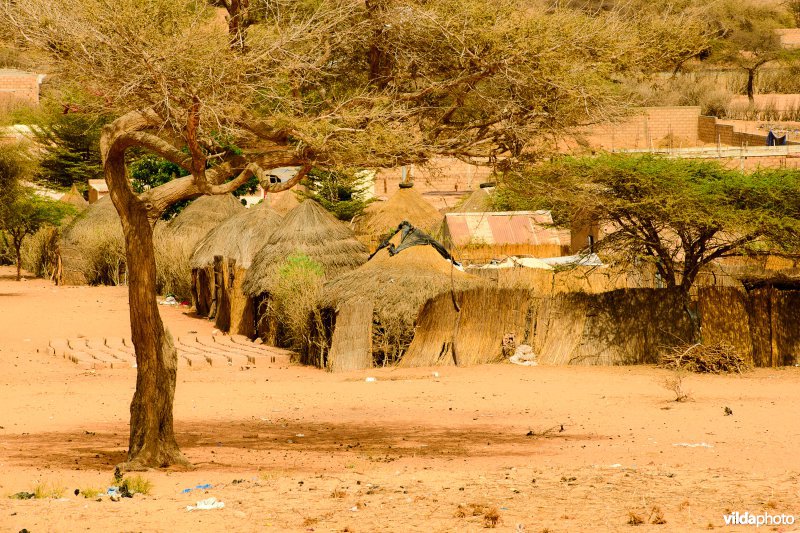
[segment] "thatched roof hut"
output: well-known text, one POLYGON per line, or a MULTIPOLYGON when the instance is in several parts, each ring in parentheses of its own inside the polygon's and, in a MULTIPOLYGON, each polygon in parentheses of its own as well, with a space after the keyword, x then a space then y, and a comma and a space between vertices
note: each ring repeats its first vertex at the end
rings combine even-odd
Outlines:
POLYGON ((242 285, 256 252, 264 246, 272 232, 282 223, 282 218, 264 202, 230 217, 213 229, 198 243, 190 260, 192 272, 192 302, 197 314, 201 316, 213 316, 217 328, 223 331, 250 336, 255 335, 255 302, 242 292, 242 285))
POLYGON ((89 207, 89 203, 86 200, 77 189, 76 185, 73 183, 71 189, 60 198, 61 202, 68 204, 74 207, 80 211, 87 209, 89 207))
POLYGON ((121 221, 110 197, 103 197, 75 217, 64 230, 60 245, 61 267, 61 282, 68 285, 101 284, 117 284, 124 283, 125 264, 125 247, 121 221))
POLYGON ((360 239, 371 248, 375 248, 380 242, 404 220, 409 222, 414 226, 426 232, 431 233, 437 231, 442 221, 443 217, 439 211, 423 198, 421 194, 411 187, 400 187, 386 202, 373 203, 365 209, 364 214, 354 221, 355 230, 360 239))
POLYGON ((191 269, 189 261, 199 240, 224 220, 235 214, 243 212, 245 208, 232 194, 202 196, 192 202, 172 220, 165 224, 161 223, 157 224, 154 237, 157 265, 157 288, 161 294, 171 293, 181 299, 188 299, 191 294, 191 269))
POLYGON ((213 195, 201 196, 192 202, 175 217, 166 224, 165 231, 172 236, 182 238, 195 238, 195 243, 224 220, 233 215, 240 213, 245 209, 239 200, 229 193, 224 195, 213 195))
POLYGON ((346 273, 327 283, 324 289, 323 308, 336 312, 335 327, 331 341, 327 367, 333 371, 350 370, 372 366, 374 359, 392 363, 400 359, 413 338, 415 321, 424 303, 435 296, 453 290, 461 290, 485 284, 481 279, 462 272, 430 245, 417 245, 404 249, 392 256, 383 248, 368 262, 356 270, 346 273))
POLYGON ((358 267, 366 261, 368 255, 364 246, 355 239, 351 230, 317 203, 311 200, 305 200, 284 218, 282 225, 273 232, 264 246, 255 256, 245 279, 244 288, 245 293, 251 296, 256 296, 270 291, 274 267, 293 253, 302 253, 321 265, 327 278, 335 276, 344 271, 358 267))
POLYGON ((190 261, 190 267, 195 268, 203 268, 213 265, 215 255, 236 260, 237 267, 246 269, 250 267, 253 257, 267 242, 270 235, 282 222, 282 217, 266 204, 262 203, 229 217, 214 228, 198 242, 190 261))
POLYGON ((495 189, 493 186, 487 186, 490 184, 481 184, 481 187, 472 192, 463 203, 456 207, 455 211, 460 213, 483 212, 493 212, 492 195, 495 189))

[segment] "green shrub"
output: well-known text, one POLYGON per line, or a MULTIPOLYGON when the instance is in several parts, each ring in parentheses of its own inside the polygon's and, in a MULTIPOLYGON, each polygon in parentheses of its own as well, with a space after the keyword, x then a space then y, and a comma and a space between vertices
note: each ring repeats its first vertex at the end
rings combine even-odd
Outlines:
POLYGON ((304 254, 298 253, 290 256, 281 264, 276 267, 275 283, 270 293, 275 314, 282 328, 286 344, 294 350, 306 352, 310 341, 310 337, 312 320, 319 320, 317 310, 324 277, 324 271, 322 266, 304 254))

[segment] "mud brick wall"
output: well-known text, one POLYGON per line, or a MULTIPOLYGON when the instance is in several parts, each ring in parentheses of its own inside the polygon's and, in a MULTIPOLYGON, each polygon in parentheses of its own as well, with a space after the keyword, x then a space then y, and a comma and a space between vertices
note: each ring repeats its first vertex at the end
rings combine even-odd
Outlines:
POLYGON ((701 144, 698 135, 698 120, 700 116, 700 106, 673 106, 671 107, 658 107, 638 108, 635 115, 614 123, 603 124, 587 129, 584 134, 585 141, 593 148, 609 150, 659 148, 668 147, 672 148, 691 147, 701 144))
MULTIPOLYGON (((698 120, 698 135, 700 140, 705 143, 718 143, 725 146, 748 147, 755 147, 766 146, 767 133, 761 134, 748 133, 736 131, 734 126, 729 124, 720 124, 715 117, 700 116, 698 120)), ((798 145, 800 142, 789 139, 788 145, 798 145)))
POLYGON ((7 106, 20 103, 35 105, 39 103, 39 77, 37 74, 7 69, 5 70, 0 70, 0 106, 7 106))

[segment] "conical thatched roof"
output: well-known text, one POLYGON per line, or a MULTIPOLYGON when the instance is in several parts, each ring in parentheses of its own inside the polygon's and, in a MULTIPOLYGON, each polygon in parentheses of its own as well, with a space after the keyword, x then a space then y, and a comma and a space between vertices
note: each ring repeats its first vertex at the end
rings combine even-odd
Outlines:
POLYGON ((278 193, 268 193, 271 195, 270 204, 273 210, 281 216, 285 216, 294 209, 301 203, 295 190, 292 189, 278 193))
POLYGON ((212 195, 202 196, 192 202, 166 225, 165 231, 172 236, 183 238, 195 238, 195 242, 205 236, 208 232, 230 216, 241 212, 245 209, 239 200, 229 193, 224 195, 212 195))
POLYGON ((125 262, 124 236, 120 219, 110 197, 103 197, 74 218, 65 228, 60 246, 63 269, 63 282, 67 284, 93 284, 116 283, 121 280, 115 278, 119 273, 125 262))
POLYGON ((350 229, 313 200, 305 200, 285 217, 282 225, 272 233, 267 243, 254 257, 243 287, 245 293, 252 296, 268 292, 271 286, 274 267, 293 253, 302 253, 321 264, 328 279, 344 271, 358 267, 366 261, 368 256, 366 248, 355 239, 350 229))
POLYGON ((88 208, 89 204, 83 197, 77 189, 76 185, 73 183, 71 189, 60 198, 60 201, 68 204, 73 206, 79 210, 83 210, 88 208))
POLYGON ((270 235, 282 222, 282 217, 265 203, 261 203, 248 209, 244 212, 233 215, 221 223, 200 240, 190 260, 190 267, 195 268, 204 268, 213 264, 214 256, 221 256, 235 259, 238 267, 246 269, 250 267, 254 255, 266 244, 270 235))
POLYGON ((245 208, 234 196, 227 194, 202 196, 192 202, 174 218, 166 224, 159 222, 156 226, 154 234, 154 242, 157 266, 157 290, 162 294, 173 294, 180 299, 188 299, 191 293, 191 269, 189 262, 197 243, 224 220, 235 214, 243 212, 245 208))
POLYGON ((462 204, 454 209, 454 212, 464 213, 473 212, 489 212, 494 211, 491 200, 491 196, 494 191, 494 187, 481 187, 472 192, 462 204))
MULTIPOLYGON (((462 290, 485 284, 480 278, 466 273, 455 267, 430 245, 417 245, 404 249, 391 257, 387 249, 382 249, 368 262, 354 271, 345 273, 325 284, 323 303, 323 307, 334 307, 346 303, 373 302, 375 311, 379 316, 398 318, 412 325, 421 307, 427 300, 451 289, 462 290)), ((399 235, 392 240, 398 240, 399 235)))
POLYGON ((423 198, 421 194, 412 188, 399 188, 386 202, 374 203, 365 209, 364 214, 355 221, 355 230, 360 235, 381 237, 389 233, 405 220, 423 231, 430 232, 438 228, 443 218, 439 211, 423 198))

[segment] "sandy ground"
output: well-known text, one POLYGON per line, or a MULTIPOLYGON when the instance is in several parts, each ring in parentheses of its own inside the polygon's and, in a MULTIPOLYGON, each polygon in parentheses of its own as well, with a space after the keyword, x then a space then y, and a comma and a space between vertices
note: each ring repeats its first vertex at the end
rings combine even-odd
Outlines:
MULTIPOLYGON (((128 315, 125 288, 61 288, 40 280, 13 282, 10 269, 2 267, 0 277, 0 531, 357 531, 482 531, 497 512, 497 529, 507 531, 745 531, 748 526, 725 526, 723 515, 732 511, 792 515, 798 526, 760 529, 792 532, 800 527, 800 369, 759 370, 744 376, 688 376, 684 384, 692 399, 680 404, 663 384, 669 373, 652 367, 588 368, 489 366, 461 369, 377 370, 341 376, 295 366, 285 369, 182 369, 178 374, 175 414, 179 442, 196 469, 143 472, 153 486, 151 494, 115 502, 74 496, 74 489, 108 488, 114 465, 126 458, 128 407, 135 382, 135 369, 85 371, 44 351, 50 337, 126 335, 128 315), (7 497, 38 486, 64 488, 62 497, 20 501, 7 497), (224 509, 187 512, 186 507, 211 496, 225 503, 224 509), (630 526, 631 514, 646 523, 630 526)), ((172 331, 210 333, 211 324, 165 307, 164 317, 172 331)))

